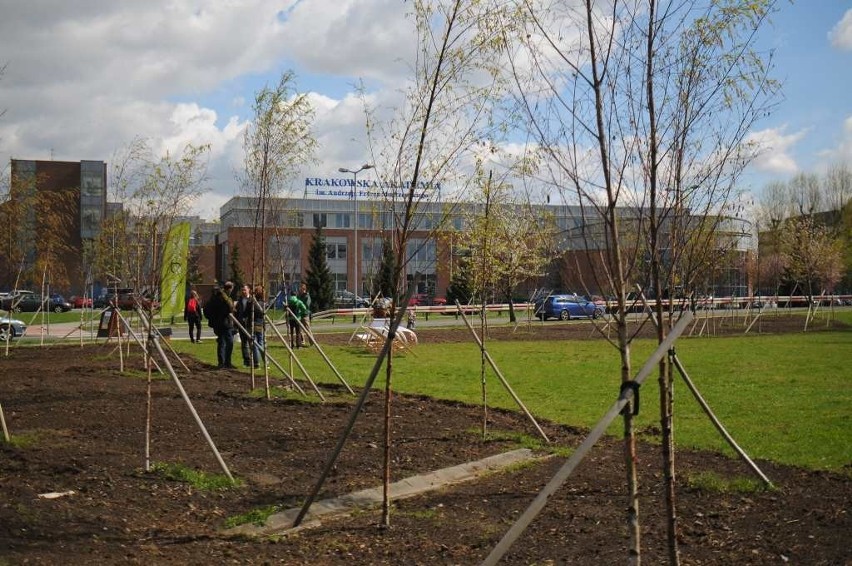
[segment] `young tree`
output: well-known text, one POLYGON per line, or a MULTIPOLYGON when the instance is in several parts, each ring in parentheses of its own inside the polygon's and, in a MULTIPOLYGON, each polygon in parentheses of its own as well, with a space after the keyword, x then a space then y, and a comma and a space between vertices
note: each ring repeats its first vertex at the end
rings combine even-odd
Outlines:
POLYGON ((114 155, 111 172, 112 199, 123 204, 123 211, 104 221, 109 226, 96 245, 99 266, 106 268, 111 267, 121 272, 105 271, 100 275, 110 274, 122 280, 125 285, 137 287, 141 291, 153 292, 159 288, 163 238, 180 218, 187 215, 192 205, 206 191, 206 158, 210 146, 186 144, 176 155, 168 151, 161 155, 155 155, 146 139, 136 138, 114 155))
POLYGON ((101 229, 93 241, 92 250, 92 268, 93 280, 101 281, 111 288, 118 286, 118 281, 131 281, 131 239, 129 235, 129 219, 126 211, 122 210, 105 217, 101 225, 101 229))
MULTIPOLYGON (((578 6, 559 3, 526 3, 503 28, 520 41, 519 50, 506 50, 519 87, 517 97, 547 169, 549 183, 568 201, 581 207, 587 249, 601 249, 601 269, 593 274, 594 286, 617 298, 616 329, 622 382, 630 382, 632 361, 626 318, 627 294, 632 291, 641 258, 648 260, 649 281, 656 293, 673 288, 678 277, 688 289, 694 268, 684 262, 698 255, 686 252, 686 241, 709 243, 718 223, 702 223, 706 231, 698 239, 688 221, 690 215, 721 218, 730 213, 731 197, 737 178, 753 154, 745 139, 753 122, 770 109, 775 86, 767 77, 767 63, 754 51, 755 32, 765 21, 774 2, 672 1, 611 2, 606 6, 587 0, 578 6), (577 35, 565 35, 565 30, 578 30, 577 35)), ((669 528, 669 560, 678 563, 671 414, 671 370, 664 360, 660 367, 661 415, 669 528)), ((624 457, 628 475, 629 561, 637 564, 641 559, 638 496, 632 415, 624 414, 624 457)), ((666 333, 661 302, 657 302, 658 340, 662 343, 666 333)))
POLYGON ((846 163, 835 163, 829 167, 823 180, 823 199, 826 205, 827 211, 836 211, 840 214, 844 209, 852 200, 852 166, 846 163))
POLYGON ((63 259, 72 250, 68 243, 71 239, 71 231, 75 218, 68 212, 74 209, 73 202, 79 198, 79 189, 46 190, 41 187, 49 181, 44 174, 30 174, 12 171, 10 177, 4 181, 0 213, 3 223, 3 243, 0 255, 11 272, 4 274, 9 288, 53 286, 62 288, 68 285, 69 275, 63 259))
MULTIPOLYGON (((461 190, 468 176, 462 169, 484 140, 501 134, 499 121, 494 119, 495 104, 505 86, 496 57, 502 44, 500 32, 487 4, 460 0, 423 0, 413 4, 417 38, 417 59, 414 64, 414 76, 408 86, 404 105, 399 111, 399 120, 390 124, 385 147, 378 152, 378 169, 384 181, 394 186, 408 187, 398 203, 395 194, 386 208, 394 212, 393 248, 398 251, 393 272, 393 303, 391 318, 398 319, 406 307, 403 286, 407 266, 420 249, 409 249, 410 234, 423 218, 419 213, 431 199, 437 198, 436 192, 428 189, 439 183, 458 182, 461 190)), ((385 380, 385 434, 383 450, 383 481, 385 485, 381 524, 390 525, 390 502, 388 496, 392 447, 391 410, 393 383, 393 349, 386 347, 385 380)), ((430 240, 434 240, 447 217, 435 219, 430 240)), ((395 337, 391 332, 387 340, 392 341, 395 337)), ((416 274, 409 274, 415 282, 416 274)))
POLYGON ((833 292, 834 287, 842 278, 843 259, 842 241, 837 237, 835 229, 817 224, 814 216, 806 215, 787 220, 780 233, 780 252, 784 258, 788 276, 806 295, 809 307, 814 304, 814 297, 824 291, 833 292))
POLYGON ((309 263, 306 272, 306 283, 312 299, 312 303, 317 306, 313 309, 319 311, 331 308, 334 303, 334 289, 330 271, 327 262, 327 253, 325 239, 322 233, 322 228, 317 226, 310 246, 308 259, 309 263))
MULTIPOLYGON (((73 250, 69 244, 74 218, 67 212, 74 209, 74 203, 78 198, 78 189, 70 191, 39 191, 35 199, 35 249, 34 276, 41 273, 49 286, 58 288, 67 287, 70 279, 63 259, 73 250)), ((42 289, 43 294, 48 295, 48 289, 42 289)))
POLYGON ((23 270, 26 248, 25 240, 20 238, 18 232, 18 225, 23 213, 22 203, 18 200, 12 198, 11 189, 11 178, 4 175, 0 189, 0 220, 2 244, 0 248, 0 260, 6 268, 0 275, 0 285, 7 289, 14 289, 19 287, 20 274, 23 270))
MULTIPOLYGON (((405 101, 398 113, 399 118, 389 123, 387 135, 381 136, 386 145, 376 153, 375 167, 383 182, 392 187, 405 187, 404 195, 398 199, 394 190, 383 208, 394 213, 393 234, 393 249, 399 250, 393 270, 393 305, 391 315, 395 325, 406 309, 402 283, 405 279, 407 266, 420 249, 409 249, 410 233, 422 218, 417 213, 431 200, 437 198, 436 184, 458 180, 461 188, 467 175, 462 172, 461 165, 467 162, 472 147, 480 140, 500 133, 499 125, 490 119, 493 103, 503 85, 495 56, 499 48, 500 34, 487 6, 482 3, 459 0, 423 0, 413 3, 417 50, 412 79, 405 89, 405 101)), ((391 401, 393 366, 392 344, 397 329, 393 325, 377 363, 385 362, 385 434, 383 450, 383 471, 384 497, 381 524, 390 525, 389 495, 391 452, 391 401)), ((373 140, 379 133, 374 124, 372 111, 367 107, 368 132, 373 140)), ((434 219, 431 241, 442 226, 444 219, 434 219)), ((377 364, 364 388, 370 388, 378 370, 377 364)), ((302 519, 311 502, 309 497, 295 523, 302 519)))
POLYGON ((528 200, 518 203, 518 196, 512 192, 512 187, 504 180, 495 181, 489 172, 488 179, 483 181, 479 191, 474 194, 474 200, 478 199, 483 207, 467 219, 469 250, 478 260, 470 265, 477 296, 483 297, 483 308, 487 297, 492 296, 509 303, 510 322, 517 322, 512 300, 518 288, 522 283, 540 278, 555 256, 556 227, 551 216, 542 216, 528 200))
POLYGON ((848 200, 842 210, 840 224, 840 235, 839 237, 843 251, 843 276, 842 283, 844 291, 848 294, 852 292, 852 200, 848 200))
POLYGON ((772 281, 776 295, 781 289, 790 294, 801 292, 812 300, 813 294, 843 286, 844 279, 848 281, 852 267, 849 251, 849 212, 852 194, 852 174, 845 165, 832 165, 822 177, 802 173, 785 182, 772 182, 763 187, 758 200, 756 223, 759 229, 761 262, 760 274, 772 281), (839 260, 834 250, 839 250, 839 260))
POLYGON ((256 199, 252 249, 250 281, 254 284, 261 284, 266 288, 269 271, 267 264, 266 225, 275 224, 272 217, 283 210, 284 199, 277 198, 303 165, 310 162, 318 145, 311 132, 314 112, 307 94, 297 94, 294 73, 289 71, 282 74, 277 85, 273 88, 266 86, 256 93, 253 109, 254 118, 246 130, 244 140, 244 171, 242 181, 244 190, 256 199))

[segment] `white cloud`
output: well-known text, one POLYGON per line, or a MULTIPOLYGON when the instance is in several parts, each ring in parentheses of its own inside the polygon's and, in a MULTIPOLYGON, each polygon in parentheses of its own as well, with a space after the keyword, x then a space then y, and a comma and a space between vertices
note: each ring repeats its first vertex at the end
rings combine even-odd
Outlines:
MULTIPOLYGON (((255 89, 285 69, 294 69, 303 90, 309 90, 316 109, 315 135, 320 143, 317 163, 305 168, 304 176, 336 176, 338 167, 353 167, 371 159, 361 99, 351 93, 351 83, 363 76, 368 87, 367 99, 380 121, 399 107, 417 49, 411 3, 392 0, 149 0, 142 2, 29 0, 25 2, 8 2, 0 20, 0 34, 4 45, 0 63, 9 65, 0 81, 0 111, 7 110, 0 120, 0 164, 6 166, 9 159, 110 160, 115 152, 135 137, 147 138, 154 149, 176 151, 186 142, 211 145, 209 174, 211 191, 198 205, 197 212, 208 218, 218 217, 218 207, 238 191, 233 172, 242 164, 242 136, 255 89)), ((769 149, 755 164, 764 171, 791 172, 798 170, 792 151, 806 132, 787 134, 784 128, 755 132, 754 139, 769 149)), ((840 48, 852 48, 852 9, 831 32, 831 43, 840 48)), ((852 151, 852 126, 847 119, 847 134, 837 151, 848 157, 852 151)), ((302 178, 296 178, 291 188, 292 194, 302 195, 302 178)), ((567 27, 561 38, 567 46, 577 39, 567 27)), ((560 4, 568 12, 576 0, 560 4)))
POLYGON ((842 18, 828 34, 829 40, 834 47, 843 50, 852 50, 852 9, 846 11, 842 18))
MULTIPOLYGON (((5 165, 9 159, 108 160, 136 137, 147 138, 155 150, 177 152, 184 143, 210 144, 209 193, 194 211, 208 218, 218 217, 218 207, 239 191, 233 174, 242 164, 242 135, 254 89, 267 80, 266 75, 292 68, 334 91, 341 95, 312 94, 317 109, 315 133, 321 144, 320 162, 311 166, 304 176, 331 174, 363 159, 367 152, 363 109, 358 98, 343 94, 352 83, 333 75, 357 77, 392 85, 377 107, 393 101, 406 68, 399 59, 411 59, 415 49, 412 20, 405 15, 412 8, 399 0, 153 0, 132 3, 101 0, 74 3, 32 0, 4 10, 0 25, 4 46, 0 64, 9 64, 0 82, 0 109, 8 110, 0 122, 0 158, 5 165)), ((301 179, 296 179, 291 192, 301 194, 301 179)))
POLYGON ((781 127, 762 130, 751 133, 745 141, 754 145, 757 149, 758 155, 751 165, 757 170, 765 173, 776 174, 790 174, 795 173, 800 169, 792 155, 792 150, 797 142, 801 141, 805 136, 807 132, 803 130, 792 134, 785 134, 786 126, 781 127))
POLYGON ((136 3, 114 2, 105 0, 76 3, 59 3, 35 0, 4 10, 0 28, 5 45, 0 63, 8 65, 0 83, 0 101, 7 112, 0 124, 0 155, 5 163, 9 158, 73 160, 92 159, 109 161, 114 152, 136 137, 148 138, 157 150, 177 152, 185 142, 210 145, 212 195, 203 204, 226 200, 234 193, 233 168, 240 160, 243 123, 236 116, 222 116, 196 99, 214 92, 221 83, 276 68, 287 43, 279 17, 281 0, 195 1, 152 0, 136 3))
POLYGON ((844 120, 839 142, 836 147, 819 152, 819 156, 823 161, 822 165, 824 166, 839 163, 852 163, 852 114, 844 120))
POLYGON ((286 13, 282 27, 285 34, 292 39, 287 46, 288 53, 310 72, 373 79, 391 83, 407 73, 409 68, 401 61, 411 61, 414 57, 416 45, 413 19, 408 15, 412 10, 411 5, 397 0, 313 0, 309 2, 298 2, 292 10, 286 13))

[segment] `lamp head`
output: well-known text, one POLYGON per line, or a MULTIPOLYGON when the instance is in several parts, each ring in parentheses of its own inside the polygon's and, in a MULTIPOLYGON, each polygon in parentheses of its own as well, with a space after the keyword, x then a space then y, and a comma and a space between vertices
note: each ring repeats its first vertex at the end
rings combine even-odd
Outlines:
POLYGON ((349 169, 340 167, 338 170, 341 173, 351 173, 351 171, 349 169))

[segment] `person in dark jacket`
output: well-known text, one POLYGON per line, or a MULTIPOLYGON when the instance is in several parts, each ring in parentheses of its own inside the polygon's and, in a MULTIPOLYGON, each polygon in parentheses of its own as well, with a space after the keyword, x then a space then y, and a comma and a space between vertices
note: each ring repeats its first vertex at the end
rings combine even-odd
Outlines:
POLYGON ((253 348, 253 362, 255 368, 259 367, 259 363, 261 359, 265 359, 262 354, 261 350, 265 348, 265 308, 263 287, 259 285, 254 288, 254 300, 252 304, 253 313, 252 324, 250 328, 252 332, 253 348))
MULTIPOLYGON (((249 285, 242 285, 240 292, 240 296, 235 302, 235 315, 240 324, 246 331, 250 333, 252 328, 252 303, 251 290, 249 285)), ((250 335, 240 329, 239 333, 242 357, 244 366, 248 367, 252 365, 251 344, 252 339, 250 335)))
POLYGON ((184 319, 188 324, 189 336, 192 343, 200 342, 202 313, 202 305, 197 291, 191 290, 189 298, 186 303, 184 314, 184 319))
POLYGON ((308 331, 308 337, 302 336, 301 339, 300 346, 304 347, 306 344, 311 345, 309 336, 310 332, 311 302, 312 304, 311 297, 308 291, 306 283, 301 283, 297 297, 302 301, 306 308, 307 312, 305 316, 301 320, 304 329, 308 331))
POLYGON ((224 284, 223 289, 215 288, 209 300, 204 308, 204 313, 209 325, 213 330, 217 338, 217 356, 219 369, 234 367, 231 361, 233 348, 233 322, 231 318, 235 311, 234 303, 230 297, 234 284, 229 281, 224 284))

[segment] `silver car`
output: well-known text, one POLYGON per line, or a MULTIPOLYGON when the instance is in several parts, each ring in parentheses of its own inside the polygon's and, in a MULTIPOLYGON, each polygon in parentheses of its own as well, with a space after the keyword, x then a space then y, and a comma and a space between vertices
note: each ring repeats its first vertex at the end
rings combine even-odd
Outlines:
POLYGON ((4 342, 24 335, 26 333, 27 327, 25 323, 20 320, 6 317, 0 317, 0 342, 4 342))

